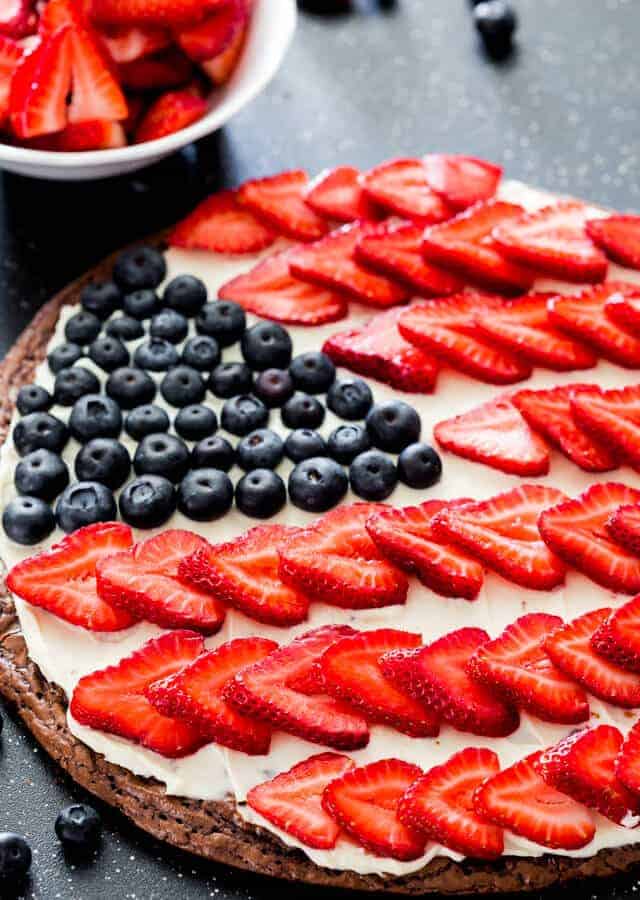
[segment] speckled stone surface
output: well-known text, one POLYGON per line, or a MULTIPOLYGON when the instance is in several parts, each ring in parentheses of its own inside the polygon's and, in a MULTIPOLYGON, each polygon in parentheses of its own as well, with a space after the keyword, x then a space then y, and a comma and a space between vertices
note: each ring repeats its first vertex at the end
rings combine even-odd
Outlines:
MULTIPOLYGON (((365 167, 393 155, 408 155, 434 149, 473 153, 503 163, 509 175, 550 189, 575 193, 619 209, 640 209, 640 110, 637 100, 640 71, 640 7, 638 0, 513 0, 521 18, 518 52, 502 65, 488 62, 477 45, 467 0, 358 0, 352 15, 325 17, 304 14, 286 65, 270 87, 223 132, 159 166, 126 179, 86 185, 51 184, 5 175, 0 182, 0 354, 4 353, 35 311, 50 295, 114 248, 171 222, 207 191, 291 166, 305 166, 312 172, 345 161, 365 167)), ((206 900, 270 900, 276 890, 297 900, 315 900, 328 894, 276 884, 203 864, 140 835, 112 810, 104 809, 105 836, 96 858, 83 864, 65 858, 52 829, 59 808, 82 796, 55 768, 20 726, 7 716, 0 744, 0 829, 24 832, 34 848, 33 878, 21 889, 0 896, 44 900, 206 900)), ((630 898, 640 892, 640 881, 630 878, 593 887, 579 885, 581 898, 630 898)))

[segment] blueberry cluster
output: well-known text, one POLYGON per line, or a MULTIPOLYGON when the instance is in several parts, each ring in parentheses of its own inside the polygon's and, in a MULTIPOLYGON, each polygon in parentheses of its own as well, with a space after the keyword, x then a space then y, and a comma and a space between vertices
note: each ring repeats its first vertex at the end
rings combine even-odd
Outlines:
POLYGON ((421 420, 412 406, 398 400, 376 405, 369 386, 359 378, 337 378, 333 362, 322 352, 307 352, 294 358, 291 337, 281 325, 263 320, 248 328, 242 307, 227 301, 207 302, 206 286, 196 277, 182 274, 169 282, 160 297, 157 289, 167 274, 162 253, 144 246, 118 256, 111 281, 87 284, 81 295, 82 309, 66 321, 64 342, 49 352, 48 364, 55 377, 52 393, 33 383, 20 388, 16 403, 21 416, 13 430, 13 440, 20 457, 14 478, 17 495, 2 514, 5 531, 16 542, 32 545, 46 538, 56 524, 67 533, 88 524, 120 517, 135 527, 150 528, 165 523, 176 508, 193 521, 209 521, 226 513, 234 502, 247 516, 266 519, 280 510, 288 498, 304 511, 323 512, 342 500, 350 485, 355 494, 367 500, 385 500, 400 480, 412 487, 425 488, 440 478, 440 459, 431 446, 420 443, 421 420), (71 437, 81 446, 73 459, 74 482, 62 454, 71 437), (319 432, 328 412, 344 421, 325 439, 319 432), (242 361, 223 361, 223 350, 238 343, 242 361), (286 485, 276 470, 285 458, 294 464, 286 485), (277 415, 287 432, 284 439, 268 425, 277 415), (234 487, 228 473, 236 466, 244 472, 234 487), (219 415, 206 401, 207 391, 218 399, 219 415), (218 432, 219 427, 238 440, 235 447, 218 432), (135 445, 131 453, 121 440, 123 431, 135 445), (61 419, 50 411, 55 404, 69 414, 61 419), (95 369, 103 371, 102 385, 95 369))

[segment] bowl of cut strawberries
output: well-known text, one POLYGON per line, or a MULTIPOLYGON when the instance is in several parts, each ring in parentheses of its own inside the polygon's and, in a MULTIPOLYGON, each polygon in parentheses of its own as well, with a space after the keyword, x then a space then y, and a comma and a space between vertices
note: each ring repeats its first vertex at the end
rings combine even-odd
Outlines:
POLYGON ((0 168, 30 176, 60 180, 87 180, 131 172, 151 164, 221 127, 264 88, 281 64, 296 27, 296 0, 0 0, 0 168))

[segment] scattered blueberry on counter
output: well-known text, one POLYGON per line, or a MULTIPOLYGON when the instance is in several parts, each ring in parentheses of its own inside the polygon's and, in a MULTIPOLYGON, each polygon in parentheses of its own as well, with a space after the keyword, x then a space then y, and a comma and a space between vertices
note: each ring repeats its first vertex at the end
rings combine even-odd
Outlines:
POLYGON ((22 836, 14 833, 6 832, 0 834, 0 886, 10 880, 15 883, 26 876, 31 866, 32 854, 30 846, 22 836))
POLYGON ((100 841, 102 830, 102 823, 101 818, 97 811, 90 805, 77 803, 63 808, 55 820, 55 832, 65 849, 78 853, 87 854, 94 850, 100 841))
POLYGON ((497 59, 505 58, 511 51, 513 46, 513 39, 517 25, 516 15, 512 7, 504 0, 484 0, 475 4, 472 13, 475 26, 489 55, 497 59))

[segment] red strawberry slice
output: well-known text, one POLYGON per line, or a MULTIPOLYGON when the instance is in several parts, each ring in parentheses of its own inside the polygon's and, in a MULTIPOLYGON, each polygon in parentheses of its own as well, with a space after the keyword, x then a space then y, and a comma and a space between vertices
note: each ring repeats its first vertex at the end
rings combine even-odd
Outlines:
POLYGON ((10 102, 11 81, 14 73, 21 61, 24 52, 20 44, 10 38, 0 35, 0 125, 4 125, 9 114, 10 102))
POLYGON ((607 299, 604 305, 604 311, 606 316, 616 325, 624 331, 636 338, 640 336, 640 293, 632 294, 630 290, 624 293, 615 293, 607 299))
POLYGON ((211 14, 203 21, 177 31, 175 36, 178 44, 191 59, 197 62, 209 60, 223 53, 233 42, 238 33, 244 30, 249 14, 249 8, 245 0, 226 0, 225 4, 211 14))
POLYGON ((479 647, 490 639, 483 629, 467 627, 450 632, 426 647, 413 651, 396 651, 382 656, 380 664, 384 675, 400 688, 418 699, 457 729, 489 737, 504 737, 517 729, 519 722, 517 710, 498 699, 494 693, 468 675, 468 662, 479 647))
POLYGON ((300 623, 307 618, 309 600, 302 592, 282 582, 279 573, 280 562, 277 547, 284 539, 297 531, 280 525, 268 525, 252 528, 243 535, 228 542, 216 545, 204 545, 194 554, 183 559, 179 569, 179 577, 210 592, 213 596, 260 622, 283 626, 300 623))
POLYGON ((119 66, 119 75, 121 83, 126 87, 134 91, 160 90, 179 87, 186 84, 194 74, 194 65, 184 53, 172 47, 158 54, 123 64, 119 66))
POLYGON ((290 250, 269 256, 248 272, 238 276, 223 285, 218 292, 220 298, 236 302, 249 312, 269 319, 288 324, 317 325, 339 320, 347 315, 348 305, 343 294, 303 281, 291 275, 289 266, 290 250))
POLYGON ((491 234, 494 227, 506 221, 517 219, 523 212, 522 207, 501 201, 492 200, 479 203, 460 213, 446 223, 428 228, 424 235, 422 247, 423 255, 428 262, 452 270, 459 275, 485 288, 509 294, 522 292, 532 288, 534 277, 529 270, 508 260, 497 246, 491 234))
POLYGON ((592 485, 577 498, 565 501, 541 513, 538 524, 541 536, 554 553, 567 563, 582 572, 594 581, 607 589, 623 593, 634 593, 640 591, 640 560, 611 540, 606 531, 605 525, 612 512, 620 505, 640 502, 640 492, 626 485, 609 482, 592 485))
POLYGON ((323 807, 348 835, 367 850, 378 856, 407 861, 419 858, 424 853, 426 838, 415 830, 401 823, 397 814, 399 804, 404 793, 422 774, 422 770, 417 766, 398 759, 384 759, 349 771, 333 781, 326 788, 322 798, 323 807))
POLYGON ((534 753, 499 773, 479 787, 474 794, 474 808, 476 813, 492 822, 542 846, 554 849, 575 850, 587 845, 595 835, 595 824, 589 811, 583 806, 546 783, 536 768, 541 753, 534 753))
POLYGON ((433 526, 433 520, 437 513, 449 506, 456 506, 470 501, 464 500, 450 501, 431 500, 414 507, 394 508, 383 508, 368 518, 366 524, 367 530, 382 554, 397 566, 410 574, 415 574, 424 585, 442 596, 462 597, 471 600, 477 596, 483 584, 484 574, 482 565, 452 544, 444 542, 433 526))
POLYGON ((38 17, 33 0, 5 0, 0 9, 0 35, 7 37, 14 40, 19 40, 32 34, 37 30, 38 22, 38 17))
POLYGON ((219 599, 209 593, 186 584, 178 577, 179 566, 184 558, 209 545, 204 539, 188 531, 170 529, 135 545, 132 549, 111 556, 99 562, 96 571, 97 587, 100 597, 111 605, 166 628, 184 627, 210 634, 218 631, 224 622, 226 609, 219 599))
POLYGON ((381 224, 361 238, 355 248, 356 259, 373 269, 400 281, 424 296, 444 296, 461 290, 463 286, 462 281, 444 270, 426 262, 422 254, 422 241, 423 229, 412 223, 402 223, 393 222, 381 224))
POLYGON ((223 644, 214 650, 204 653, 180 670, 150 685, 144 693, 158 713, 192 726, 217 744, 252 755, 268 754, 272 730, 265 723, 248 718, 235 711, 223 698, 223 691, 232 678, 245 667, 261 660, 278 647, 276 642, 259 637, 236 638, 223 644))
POLYGON ((13 567, 7 576, 7 585, 10 591, 33 605, 41 608, 71 623, 92 631, 109 632, 128 628, 138 620, 129 612, 113 607, 98 596, 96 588, 96 567, 101 559, 129 548, 132 543, 131 529, 126 525, 114 523, 102 523, 82 528, 67 536, 48 551, 29 558, 13 567))
POLYGON ((423 159, 428 185, 441 196, 449 206, 457 210, 465 209, 481 201, 489 200, 496 193, 502 174, 502 167, 475 157, 451 154, 428 154, 423 159))
POLYGON ((229 190, 214 194, 203 201, 184 219, 175 226, 168 239, 171 246, 187 249, 207 250, 225 254, 236 254, 255 253, 268 247, 275 241, 275 233, 260 221, 245 207, 238 203, 236 192, 229 190))
POLYGON ((316 600, 345 608, 368 609, 398 604, 406 601, 408 582, 403 573, 382 557, 365 527, 367 519, 382 507, 372 503, 357 503, 337 508, 323 515, 314 525, 295 531, 279 544, 280 564, 279 572, 285 582, 316 600))
POLYGON ((64 130, 48 137, 47 139, 52 149, 73 152, 115 148, 125 146, 127 142, 126 134, 122 125, 118 122, 102 120, 95 120, 68 124, 64 130))
POLYGON ((498 638, 482 645, 471 658, 469 664, 469 672, 475 679, 496 691, 519 708, 531 713, 544 721, 571 724, 582 722, 589 718, 589 707, 586 693, 554 666, 544 648, 544 640, 564 623, 560 617, 543 613, 532 613, 523 616, 507 627, 498 638))
POLYGON ((67 123, 67 98, 71 85, 71 72, 72 50, 70 30, 67 26, 49 37, 45 37, 32 52, 23 57, 16 69, 11 82, 9 104, 10 126, 18 138, 29 138, 61 131, 67 123))
POLYGON ((187 25, 200 21, 209 13, 225 5, 228 0, 92 0, 91 15, 99 23, 109 25, 137 25, 178 26, 187 25))
POLYGON ((225 50, 209 60, 202 61, 200 65, 213 84, 220 86, 226 83, 234 72, 244 46, 248 30, 248 25, 246 22, 243 27, 235 32, 232 40, 225 50))
POLYGON ((490 749, 469 747, 454 754, 443 764, 434 767, 409 787, 401 801, 398 813, 400 820, 409 827, 423 832, 436 842, 466 856, 481 859, 494 859, 500 856, 504 849, 503 830, 481 818, 473 809, 473 795, 477 787, 500 771, 499 758, 490 749))
POLYGON ((146 697, 145 692, 152 683, 173 674, 195 660, 204 651, 204 642, 201 636, 189 631, 171 631, 151 640, 117 664, 82 677, 74 690, 70 705, 71 715, 82 725, 127 739, 168 758, 178 758, 190 755, 209 742, 208 738, 191 725, 158 713, 146 697))
POLYGON ((452 210, 440 196, 430 186, 427 179, 427 171, 422 160, 402 158, 386 162, 364 173, 361 179, 363 188, 366 194, 372 201, 390 212, 424 225, 444 221, 452 215, 452 210))
POLYGON ((585 230, 588 213, 587 206, 577 201, 562 201, 534 212, 523 214, 520 218, 498 225, 493 232, 493 238, 502 252, 515 263, 528 266, 548 276, 576 282, 601 282, 606 276, 608 264, 605 254, 593 244, 585 230))
POLYGON ((398 308, 379 313, 364 326, 332 335, 324 344, 323 351, 330 356, 336 365, 344 366, 354 372, 380 381, 405 392, 430 393, 435 389, 439 363, 434 358, 411 344, 402 337, 397 326, 402 309, 398 308))
POLYGON ((583 290, 578 295, 553 297, 548 302, 549 317, 553 324, 566 333, 590 345, 601 356, 620 366, 634 369, 640 367, 640 341, 618 326, 610 317, 606 310, 611 310, 613 302, 623 298, 640 296, 638 287, 621 282, 608 282, 602 285, 583 290))
POLYGON ((557 489, 540 485, 524 484, 483 501, 445 508, 434 517, 433 528, 447 539, 458 545, 509 581, 534 590, 550 590, 564 582, 565 567, 543 542, 538 529, 538 517, 542 511, 563 501, 567 496, 557 489))
POLYGON ((291 170, 272 176, 245 182, 238 190, 238 200, 274 230, 292 239, 302 241, 314 241, 324 236, 328 229, 326 221, 315 213, 305 202, 304 196, 308 183, 308 174, 302 170, 291 170))
POLYGON ((326 850, 334 847, 340 834, 340 827, 324 809, 322 803, 323 794, 328 785, 354 767, 354 762, 346 756, 328 752, 310 757, 270 780, 254 787, 248 792, 246 801, 249 806, 278 828, 310 847, 326 850))
POLYGON ((562 671, 592 694, 602 700, 623 708, 635 708, 640 706, 640 676, 626 671, 594 651, 591 642, 594 634, 613 611, 609 608, 602 608, 582 615, 550 635, 545 641, 545 649, 555 665, 562 671))
POLYGON ((636 469, 640 468, 640 384, 624 388, 601 391, 596 385, 572 390, 570 399, 572 415, 578 424, 594 438, 610 449, 617 456, 636 469))
POLYGON ((103 28, 100 33, 102 41, 106 46, 110 56, 115 63, 122 64, 131 62, 153 54, 165 49, 171 44, 171 37, 169 32, 159 29, 121 26, 117 26, 109 28, 103 28))
POLYGON ((73 28, 70 35, 72 62, 72 95, 68 111, 69 121, 73 123, 96 120, 116 121, 126 119, 128 112, 127 102, 120 86, 106 62, 103 49, 89 31, 79 28, 73 28))
POLYGON ((311 695, 298 691, 296 684, 307 679, 324 652, 339 639, 354 632, 347 626, 325 626, 308 632, 297 638, 289 644, 274 651, 261 661, 242 669, 226 686, 223 696, 238 712, 301 738, 340 750, 352 750, 366 746, 369 740, 367 721, 343 703, 325 695, 311 695))
POLYGON ((640 595, 614 611, 603 623, 594 634, 592 640, 592 647, 598 653, 606 657, 616 664, 633 672, 640 672, 640 644, 638 627, 640 620, 640 595))
POLYGON ((320 217, 345 222, 357 220, 375 220, 380 218, 380 213, 364 192, 360 182, 360 171, 352 166, 340 166, 330 170, 325 170, 309 183, 305 193, 305 201, 320 217))
POLYGON ((630 504, 621 506, 614 511, 606 523, 607 532, 614 541, 636 555, 640 555, 640 504, 630 504))
POLYGON ((637 722, 625 738, 616 766, 616 774, 619 780, 630 790, 636 795, 640 794, 640 722, 637 722))
POLYGON ((593 242, 612 260, 620 265, 635 269, 640 269, 640 216, 632 215, 613 215, 609 217, 586 221, 586 232, 593 242))
POLYGON ((517 408, 531 428, 559 450, 569 459, 585 471, 592 472, 603 472, 617 467, 617 459, 604 445, 593 438, 577 425, 572 414, 570 399, 573 391, 579 391, 588 385, 577 384, 537 390, 522 390, 510 396, 510 400, 517 408))
POLYGON ((586 727, 570 734, 542 753, 537 762, 538 770, 548 784, 617 823, 632 828, 640 822, 640 800, 617 779, 616 772, 616 761, 623 743, 623 737, 620 730, 610 725, 601 725, 593 728, 586 727))
POLYGON ((409 296, 407 290, 398 283, 363 266, 355 256, 355 249, 361 239, 376 227, 370 223, 356 222, 333 231, 328 236, 311 244, 292 249, 289 260, 291 273, 302 280, 343 292, 364 303, 384 308, 405 302, 409 296))
POLYGON ((136 129, 134 137, 136 144, 159 139, 186 128, 204 116, 208 110, 208 104, 196 93, 188 87, 180 90, 170 91, 163 94, 150 105, 136 129))
POLYGON ((439 720, 425 706, 399 690, 383 676, 379 663, 382 654, 395 650, 416 649, 421 643, 421 635, 386 628, 365 632, 342 638, 332 645, 323 655, 320 661, 323 685, 327 693, 337 699, 346 701, 363 714, 368 721, 387 725, 413 737, 423 737, 436 736, 439 731, 439 720))
POLYGON ((434 435, 437 441, 442 447, 463 458, 484 464, 509 474, 526 476, 545 475, 549 470, 549 453, 543 440, 531 430, 515 406, 505 397, 499 397, 454 418, 440 422, 435 426, 434 435))

